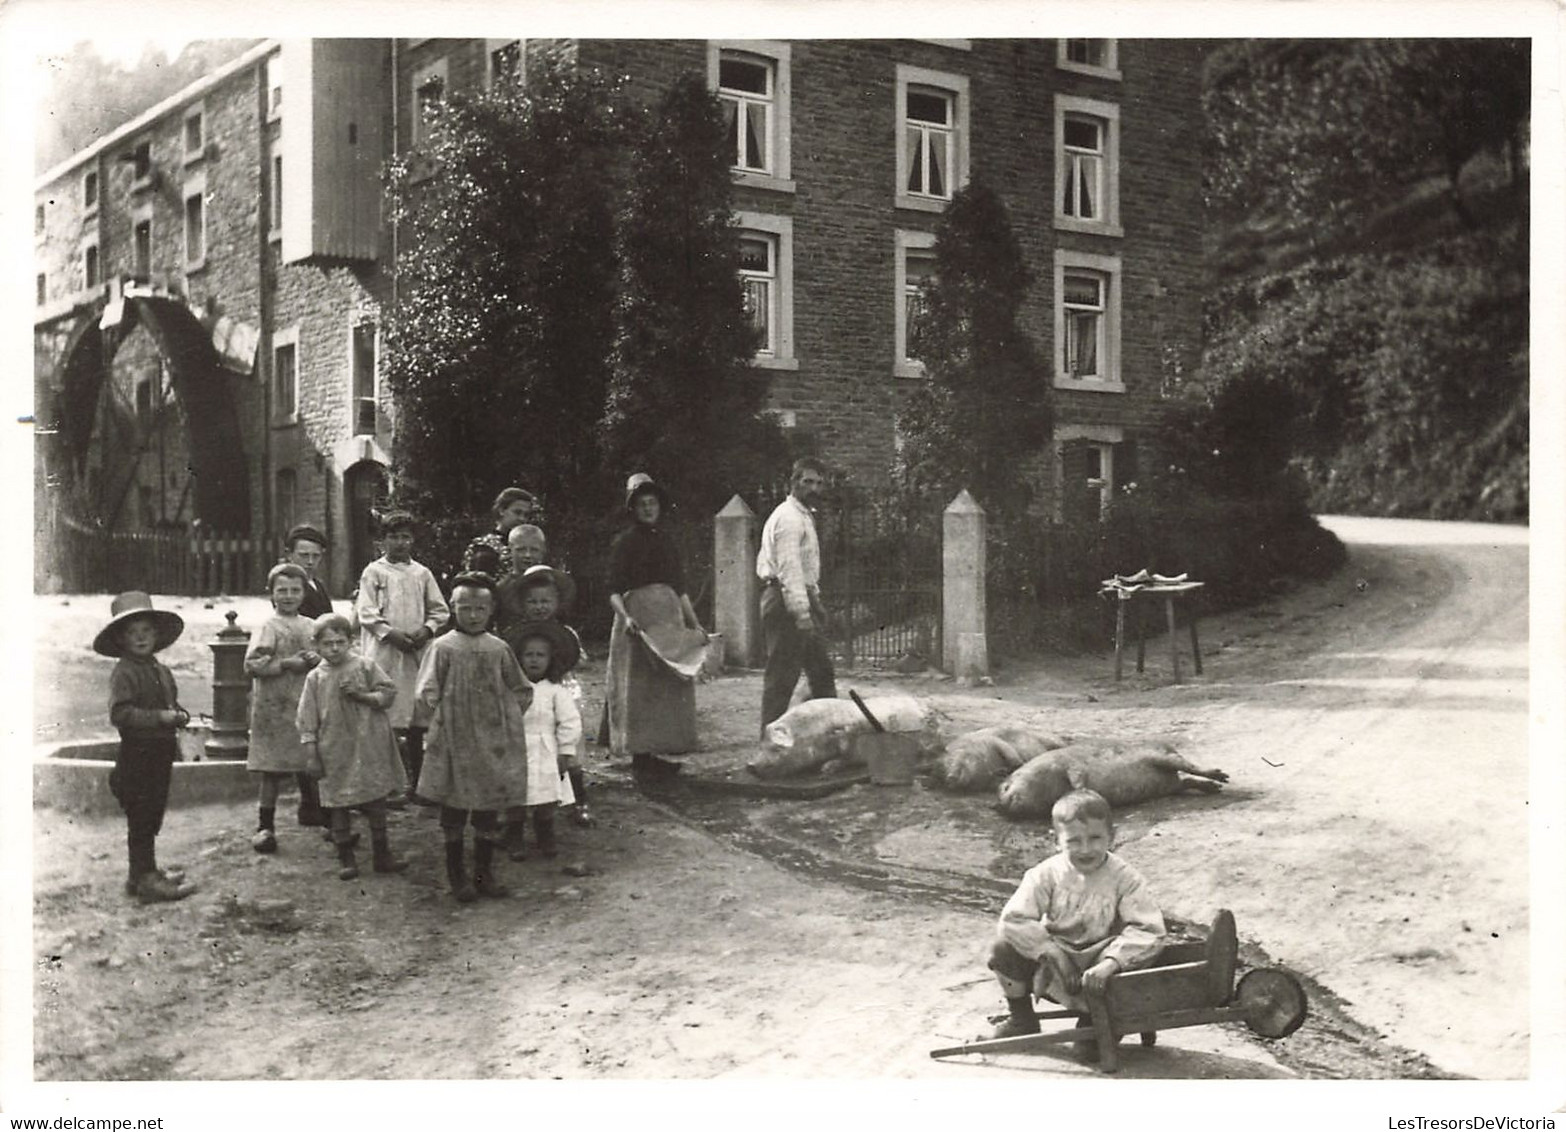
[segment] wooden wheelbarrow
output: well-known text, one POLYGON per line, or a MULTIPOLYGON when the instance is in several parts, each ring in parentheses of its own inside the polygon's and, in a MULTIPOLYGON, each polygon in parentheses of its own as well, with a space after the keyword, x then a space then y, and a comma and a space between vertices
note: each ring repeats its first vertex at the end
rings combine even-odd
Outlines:
MULTIPOLYGON (((1282 1038, 1296 1031, 1307 1015, 1306 995, 1297 978, 1280 968, 1250 969, 1235 983, 1238 945, 1234 918, 1228 910, 1219 910, 1206 941, 1178 941, 1166 947, 1151 966, 1111 975, 1100 994, 1085 992, 1092 1026, 980 1041, 930 1051, 936 1059, 964 1054, 1033 1051, 1049 1052, 1054 1044, 1097 1041, 1100 1071, 1113 1074, 1118 1068, 1117 1044, 1122 1036, 1137 1032, 1144 1046, 1154 1046, 1158 1031, 1214 1023, 1243 1022, 1254 1032, 1266 1038, 1282 1038)), ((1076 1010, 1040 1011, 1040 1019, 1076 1019, 1076 1010)))

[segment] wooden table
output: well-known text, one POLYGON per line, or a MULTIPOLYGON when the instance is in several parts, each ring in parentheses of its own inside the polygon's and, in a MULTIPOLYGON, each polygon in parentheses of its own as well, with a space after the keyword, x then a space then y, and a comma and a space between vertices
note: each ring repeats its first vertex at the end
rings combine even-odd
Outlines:
MULTIPOLYGON (((1164 598, 1170 646, 1170 656, 1174 683, 1180 683, 1180 663, 1178 639, 1176 633, 1176 601, 1202 588, 1206 583, 1185 581, 1177 583, 1149 583, 1127 586, 1105 583, 1100 591, 1101 595, 1116 597, 1115 666, 1115 680, 1122 680, 1123 665, 1122 660, 1127 605, 1140 598, 1164 598)), ((1195 674, 1200 676, 1203 672, 1197 626, 1198 616, 1194 608, 1187 612, 1195 674)), ((1136 670, 1143 673, 1145 664, 1145 640, 1139 618, 1136 625, 1138 653, 1136 670)))

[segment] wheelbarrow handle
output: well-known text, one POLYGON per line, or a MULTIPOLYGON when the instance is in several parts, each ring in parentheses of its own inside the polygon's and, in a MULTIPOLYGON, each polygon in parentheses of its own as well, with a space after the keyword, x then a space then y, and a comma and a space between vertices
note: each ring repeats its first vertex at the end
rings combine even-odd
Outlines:
POLYGON ((864 701, 855 690, 849 689, 849 696, 861 712, 870 723, 875 732, 881 733, 885 731, 884 727, 876 717, 868 708, 864 701))

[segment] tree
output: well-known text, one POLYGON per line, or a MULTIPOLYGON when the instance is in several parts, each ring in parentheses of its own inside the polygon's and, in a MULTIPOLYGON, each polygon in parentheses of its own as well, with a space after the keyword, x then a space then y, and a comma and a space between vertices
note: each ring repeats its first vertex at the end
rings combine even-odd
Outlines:
POLYGON ((766 389, 762 373, 749 365, 757 343, 738 276, 738 237, 732 222, 730 156, 720 105, 698 74, 678 78, 645 123, 631 155, 625 203, 619 218, 620 294, 613 374, 603 418, 605 454, 610 465, 623 473, 644 469, 669 486, 690 506, 715 511, 739 485, 764 481, 773 466, 786 458, 777 426, 758 415, 766 389))
POLYGON ((391 171, 391 201, 403 243, 398 262, 399 299, 388 333, 387 375, 399 408, 394 444, 400 496, 437 514, 483 513, 499 485, 520 481, 552 501, 570 493, 574 506, 599 507, 607 497, 610 481, 600 470, 597 429, 608 381, 615 287, 613 220, 614 165, 625 115, 617 87, 597 75, 543 63, 529 68, 528 84, 502 83, 486 94, 454 94, 430 110, 429 142, 398 160, 391 171))
POLYGON ((1051 434, 1048 370, 1018 322, 1030 277, 1003 202, 993 190, 977 180, 957 193, 937 226, 935 278, 926 288, 924 313, 917 331, 918 350, 930 380, 911 395, 897 418, 901 445, 893 474, 904 488, 947 498, 966 487, 990 510, 1018 514, 1031 498, 1026 466, 1051 434))

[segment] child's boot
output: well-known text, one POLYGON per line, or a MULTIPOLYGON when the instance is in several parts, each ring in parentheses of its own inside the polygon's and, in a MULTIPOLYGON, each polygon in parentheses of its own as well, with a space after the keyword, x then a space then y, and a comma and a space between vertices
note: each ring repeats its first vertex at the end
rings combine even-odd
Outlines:
POLYGON ((476 893, 487 897, 498 898, 509 896, 509 889, 498 881, 493 870, 495 842, 481 836, 475 839, 475 865, 474 876, 476 893))
POLYGON ((372 830, 373 869, 378 873, 392 873, 405 871, 409 864, 405 859, 393 855, 389 845, 388 835, 386 829, 372 830))
POLYGON ((518 816, 510 817, 505 826, 504 835, 504 845, 508 858, 515 863, 527 860, 526 842, 526 823, 525 810, 518 816))
POLYGON ((318 827, 328 825, 328 820, 320 804, 318 784, 308 774, 298 773, 296 777, 300 798, 297 813, 298 824, 303 827, 318 827))
POLYGON ((996 1039, 1040 1033, 1040 1025, 1031 994, 1026 994, 1022 996, 1007 999, 1009 1017, 997 1026, 989 1037, 996 1039))
POLYGON ((352 880, 357 878, 359 874, 353 843, 344 835, 336 844, 340 867, 338 875, 341 880, 352 880))
POLYGON ((275 807, 261 806, 259 810, 259 824, 256 832, 252 839, 252 845, 256 852, 266 854, 274 853, 277 848, 277 843, 274 830, 275 814, 275 807))
POLYGON ((464 845, 462 840, 448 841, 445 844, 447 875, 453 895, 459 902, 466 903, 474 901, 477 897, 477 891, 467 875, 464 862, 464 845))
POLYGON ((535 837, 539 850, 543 857, 551 859, 559 856, 555 833, 554 820, 554 812, 557 807, 551 804, 545 804, 533 808, 533 820, 535 837))

